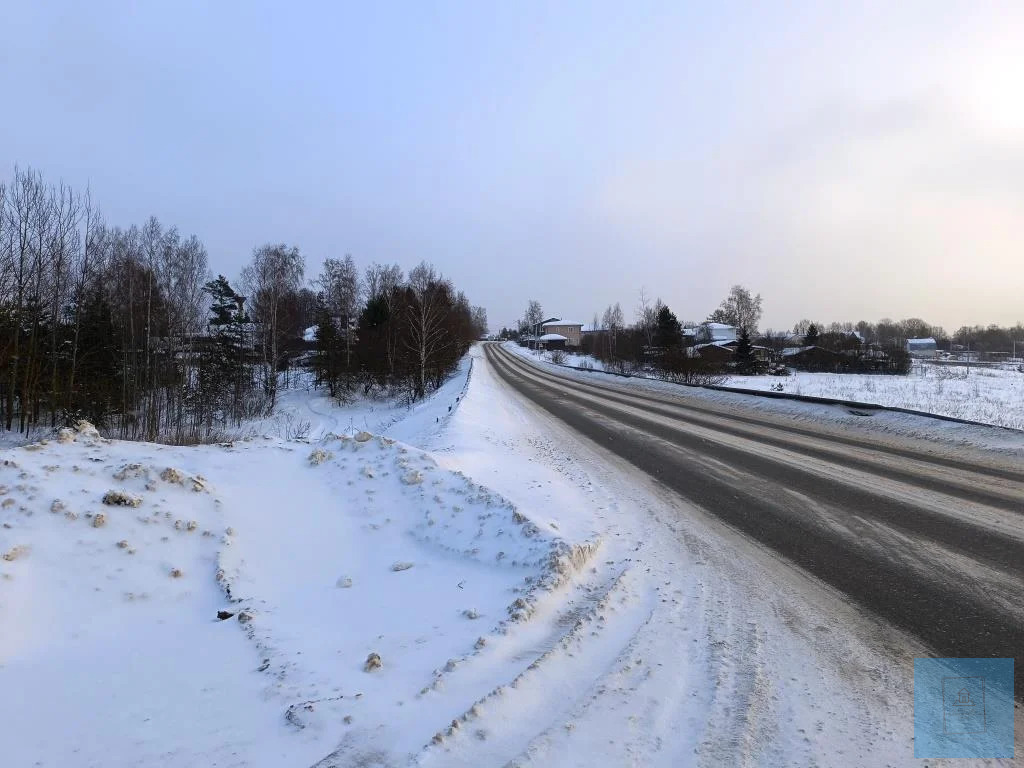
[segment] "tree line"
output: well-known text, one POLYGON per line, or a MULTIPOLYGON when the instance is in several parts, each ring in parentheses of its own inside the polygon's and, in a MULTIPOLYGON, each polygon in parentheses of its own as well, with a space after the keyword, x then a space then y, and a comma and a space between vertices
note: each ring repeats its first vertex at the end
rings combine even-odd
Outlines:
POLYGON ((317 280, 306 284, 304 257, 294 245, 259 245, 237 281, 210 274, 208 253, 196 235, 185 236, 154 218, 126 228, 107 224, 88 191, 78 192, 64 184, 47 184, 37 170, 15 168, 11 181, 0 184, 0 424, 5 430, 26 433, 87 419, 113 437, 183 443, 209 441, 246 419, 269 415, 279 394, 303 362, 312 364, 316 385, 344 394, 362 382, 364 390, 419 399, 445 379, 473 339, 486 331, 486 316, 429 265, 423 263, 404 278, 400 267, 372 265, 361 279, 351 258, 327 260, 317 280), (305 330, 317 324, 317 342, 304 341, 305 330))
MULTIPOLYGON (((716 360, 704 358, 694 347, 700 341, 684 329, 696 329, 701 323, 681 319, 659 298, 651 299, 642 288, 632 323, 627 322, 620 303, 611 304, 595 314, 581 342, 581 352, 603 361, 605 368, 625 372, 646 369, 677 380, 702 383, 721 380, 726 373, 757 374, 777 366, 785 349, 814 346, 818 351, 789 361, 796 368, 806 363, 815 369, 860 372, 908 373, 911 361, 904 347, 906 339, 933 336, 942 344, 949 341, 942 330, 919 319, 892 321, 819 324, 804 319, 785 332, 759 328, 764 306, 762 296, 736 284, 704 322, 733 326, 737 334, 729 355, 716 360)), ((531 299, 515 328, 502 328, 501 338, 520 338, 531 335, 544 316, 540 302, 531 299)), ((982 337, 990 343, 1024 335, 1024 327, 1012 329, 960 329, 953 339, 972 335, 979 350, 982 337)))

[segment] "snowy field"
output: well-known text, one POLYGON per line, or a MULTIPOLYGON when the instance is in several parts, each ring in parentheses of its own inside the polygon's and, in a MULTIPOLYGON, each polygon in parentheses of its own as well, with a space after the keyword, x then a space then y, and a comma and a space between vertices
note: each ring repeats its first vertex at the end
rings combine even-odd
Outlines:
POLYGON ((972 367, 969 372, 965 367, 946 367, 926 364, 918 366, 907 376, 794 372, 788 377, 764 376, 734 376, 729 378, 728 386, 765 390, 782 385, 782 391, 789 393, 859 401, 916 410, 1018 429, 1024 429, 1024 374, 1012 368, 1004 369, 972 367))
POLYGON ((3 450, 0 463, 0 691, 0 736, 2 766, 291 766, 396 768, 409 765, 478 768, 493 766, 830 766, 903 765, 912 763, 912 642, 838 602, 810 580, 608 458, 510 395, 475 349, 441 391, 411 409, 373 401, 340 408, 321 394, 300 388, 284 393, 281 416, 252 426, 248 439, 212 446, 178 447, 105 440, 84 424, 38 443, 3 450), (307 421, 304 438, 287 436, 307 421))
MULTIPOLYGON (((813 373, 792 370, 789 377, 767 376, 730 376, 724 386, 768 391, 780 386, 785 393, 849 400, 910 409, 1015 429, 1024 429, 1024 375, 1013 366, 998 368, 961 367, 918 364, 908 376, 857 374, 813 373)), ((603 370, 602 362, 586 355, 566 355, 563 365, 603 370)), ((536 361, 551 364, 551 353, 529 350, 507 342, 505 348, 536 361)))

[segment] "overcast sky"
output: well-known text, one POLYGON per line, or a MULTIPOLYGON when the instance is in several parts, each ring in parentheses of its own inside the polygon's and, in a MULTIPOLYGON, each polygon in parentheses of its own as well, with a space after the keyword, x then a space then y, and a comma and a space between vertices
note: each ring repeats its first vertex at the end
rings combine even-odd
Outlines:
POLYGON ((490 315, 492 329, 513 321, 535 297, 548 313, 585 320, 616 300, 631 319, 641 286, 667 302, 682 319, 702 320, 736 282, 764 295, 764 327, 786 328, 803 317, 824 321, 918 316, 946 326, 1024 321, 1024 3, 924 1, 877 2, 459 2, 38 2, 6 3, 0 57, 0 162, 8 179, 15 163, 40 169, 48 180, 91 186, 110 224, 142 223, 150 213, 205 241, 213 269, 235 277, 257 244, 270 241, 299 245, 313 275, 324 257, 352 254, 358 263, 431 260, 490 315))

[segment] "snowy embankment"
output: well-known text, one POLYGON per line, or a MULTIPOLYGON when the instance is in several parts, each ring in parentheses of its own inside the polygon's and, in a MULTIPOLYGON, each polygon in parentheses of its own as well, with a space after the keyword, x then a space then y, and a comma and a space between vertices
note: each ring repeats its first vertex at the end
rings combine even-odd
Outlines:
MULTIPOLYGON (((902 408, 1024 431, 1024 374, 1014 369, 980 368, 945 368, 925 364, 906 376, 793 372, 788 376, 730 376, 725 385, 741 389, 769 390, 781 386, 784 393, 830 398, 902 408)), ((546 353, 525 349, 513 343, 505 343, 504 348, 520 356, 574 377, 589 377, 595 381, 660 390, 690 397, 697 397, 787 413, 803 419, 855 422, 859 417, 849 418, 826 406, 683 386, 640 374, 628 378, 608 376, 575 369, 579 357, 568 356, 564 364, 556 366, 546 353)), ((874 414, 873 419, 893 431, 978 443, 985 446, 1001 442, 998 435, 976 436, 960 425, 928 424, 921 418, 910 414, 874 414)))
MULTIPOLYGON (((51 440, 5 451, 0 466, 0 617, 0 690, 19 692, 0 699, 5 765, 312 765, 331 755, 324 764, 398 764, 474 717, 468 709, 532 663, 529 648, 548 632, 547 600, 564 591, 599 548, 596 539, 569 541, 558 530, 456 471, 443 469, 425 452, 382 436, 323 434, 319 441, 263 438, 190 448, 105 440, 86 424, 51 440)), ((407 435, 438 429, 467 381, 468 362, 446 391, 408 413, 407 435)), ((343 412, 324 418, 344 427, 343 412)))

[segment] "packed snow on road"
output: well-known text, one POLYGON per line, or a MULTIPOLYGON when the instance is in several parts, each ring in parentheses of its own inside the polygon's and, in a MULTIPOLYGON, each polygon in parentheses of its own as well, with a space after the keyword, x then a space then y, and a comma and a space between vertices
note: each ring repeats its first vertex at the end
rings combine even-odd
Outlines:
POLYGON ((278 423, 301 437, 259 423, 250 437, 218 445, 180 447, 106 440, 85 421, 39 442, 3 451, 0 467, 0 675, 3 766, 533 766, 904 765, 912 760, 912 642, 839 602, 831 593, 607 458, 507 392, 475 348, 449 383, 413 410, 367 404, 344 409, 301 387, 286 394, 278 423))

